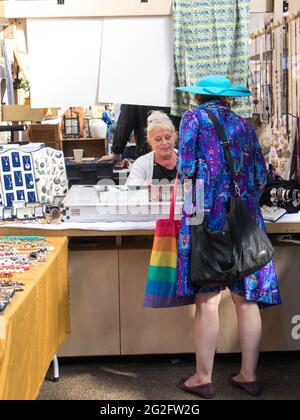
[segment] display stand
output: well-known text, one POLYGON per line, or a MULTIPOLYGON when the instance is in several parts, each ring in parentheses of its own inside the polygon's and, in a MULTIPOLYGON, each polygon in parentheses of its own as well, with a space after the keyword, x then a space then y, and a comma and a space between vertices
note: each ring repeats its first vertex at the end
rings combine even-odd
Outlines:
MULTIPOLYGON (((47 262, 41 264, 24 273, 14 274, 14 280, 25 284, 22 292, 16 294, 0 319, 0 400, 31 400, 36 398, 48 370, 49 366, 65 339, 66 335, 70 330, 68 285, 67 272, 67 238, 52 238, 47 241, 55 247, 55 251, 47 255, 47 262)), ((54 374, 57 378, 57 369, 54 374)))

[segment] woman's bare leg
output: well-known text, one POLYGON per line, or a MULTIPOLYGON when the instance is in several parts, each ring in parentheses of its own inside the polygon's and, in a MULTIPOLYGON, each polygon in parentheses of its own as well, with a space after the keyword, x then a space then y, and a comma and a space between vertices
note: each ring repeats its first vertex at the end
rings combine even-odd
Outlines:
POLYGON ((249 382, 256 381, 256 372, 259 356, 259 352, 262 330, 262 325, 260 313, 257 303, 253 302, 250 302, 234 293, 231 294, 236 308, 240 344, 242 355, 242 361, 240 373, 234 379, 241 382, 249 382))
POLYGON ((217 345, 219 329, 219 315, 218 310, 221 297, 221 293, 217 292, 212 293, 200 293, 196 295, 196 309, 194 325, 194 333, 196 349, 196 373, 184 383, 187 386, 194 386, 202 384, 210 383, 212 375, 214 359, 217 345))

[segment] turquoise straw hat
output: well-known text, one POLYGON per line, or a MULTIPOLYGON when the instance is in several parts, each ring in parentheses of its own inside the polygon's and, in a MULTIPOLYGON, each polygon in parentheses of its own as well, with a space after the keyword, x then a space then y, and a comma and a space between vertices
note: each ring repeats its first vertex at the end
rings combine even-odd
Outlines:
POLYGON ((229 79, 223 76, 214 75, 204 77, 198 80, 194 86, 181 87, 177 87, 176 89, 194 94, 209 95, 219 96, 234 97, 248 97, 252 95, 251 91, 241 86, 232 85, 229 79))

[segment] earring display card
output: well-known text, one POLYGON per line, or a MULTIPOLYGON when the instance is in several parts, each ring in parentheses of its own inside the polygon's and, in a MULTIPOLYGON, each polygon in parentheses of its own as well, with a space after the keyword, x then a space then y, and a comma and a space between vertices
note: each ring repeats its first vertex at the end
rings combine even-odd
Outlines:
POLYGON ((32 157, 30 153, 27 153, 20 150, 8 150, 0 155, 0 177, 2 189, 2 194, 5 206, 11 207, 13 202, 17 200, 36 201, 36 190, 33 167, 32 157))
POLYGON ((54 203, 54 196, 66 196, 68 189, 68 184, 65 165, 64 156, 63 152, 52 148, 47 147, 39 150, 32 153, 37 193, 37 200, 43 203, 54 203))

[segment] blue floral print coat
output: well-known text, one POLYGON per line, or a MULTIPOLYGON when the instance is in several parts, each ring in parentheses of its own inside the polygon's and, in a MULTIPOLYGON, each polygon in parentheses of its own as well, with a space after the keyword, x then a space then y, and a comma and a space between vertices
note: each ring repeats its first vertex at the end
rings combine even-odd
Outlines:
MULTIPOLYGON (((259 203, 259 197, 266 183, 266 166, 255 131, 246 120, 232 112, 227 104, 221 100, 207 102, 192 110, 188 111, 184 114, 180 125, 178 159, 178 170, 181 177, 203 180, 204 186, 204 211, 208 221, 208 227, 210 231, 223 230, 225 223, 225 206, 230 196, 234 194, 234 189, 232 180, 219 138, 213 124, 204 110, 208 108, 213 111, 225 129, 228 138, 241 195, 250 213, 256 220, 262 229, 265 229, 259 203)), ((255 273, 230 286, 230 290, 242 296, 248 300, 257 302, 260 307, 264 307, 281 303, 274 263, 272 260, 266 266, 255 273)), ((191 227, 187 221, 189 216, 183 211, 178 244, 177 275, 177 297, 191 296, 196 293, 216 291, 220 288, 195 288, 192 284, 190 278, 191 227)))

